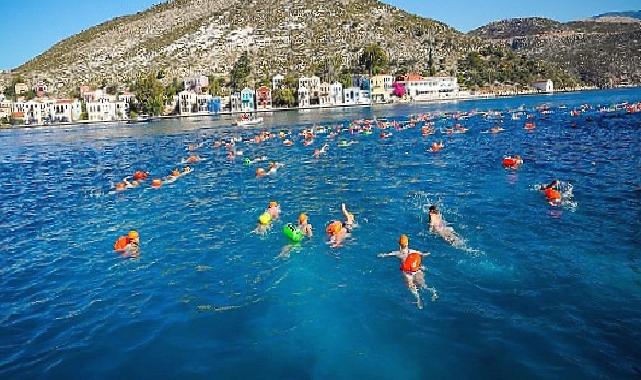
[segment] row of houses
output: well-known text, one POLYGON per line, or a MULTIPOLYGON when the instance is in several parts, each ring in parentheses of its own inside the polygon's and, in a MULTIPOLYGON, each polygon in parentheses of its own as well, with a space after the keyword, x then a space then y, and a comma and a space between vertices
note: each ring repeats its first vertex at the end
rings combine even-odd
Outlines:
POLYGON ((54 99, 43 97, 27 100, 23 99, 15 101, 11 101, 7 99, 0 99, 0 118, 10 118, 24 124, 48 124, 80 121, 83 117, 83 110, 81 98, 85 103, 86 119, 90 121, 108 121, 127 120, 129 116, 129 109, 130 103, 135 97, 131 94, 127 93, 119 95, 108 95, 102 90, 91 91, 86 88, 81 87, 80 91, 81 99, 54 99))
MULTIPOLYGON (((454 98, 459 96, 459 87, 456 77, 435 77, 425 78, 418 75, 411 74, 401 77, 394 77, 390 75, 378 75, 370 77, 363 75, 353 75, 351 86, 345 88, 341 82, 323 82, 316 76, 298 78, 297 103, 300 108, 360 105, 367 105, 377 103, 388 103, 397 98, 404 98, 415 101, 423 101, 454 98)), ((179 93, 176 97, 179 113, 186 114, 217 112, 224 110, 235 112, 250 112, 273 109, 274 105, 273 98, 273 90, 281 90, 285 89, 284 76, 276 74, 271 81, 271 88, 263 85, 255 90, 247 87, 228 96, 220 97, 205 94, 194 86, 187 86, 188 83, 195 83, 195 79, 185 80, 185 90, 179 93)))

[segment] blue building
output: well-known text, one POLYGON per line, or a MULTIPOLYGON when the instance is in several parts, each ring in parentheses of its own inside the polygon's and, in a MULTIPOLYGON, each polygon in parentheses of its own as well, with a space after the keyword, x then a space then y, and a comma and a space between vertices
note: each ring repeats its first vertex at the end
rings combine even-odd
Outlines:
POLYGON ((217 96, 210 99, 207 105, 208 112, 215 113, 219 113, 222 109, 222 102, 221 98, 217 96))

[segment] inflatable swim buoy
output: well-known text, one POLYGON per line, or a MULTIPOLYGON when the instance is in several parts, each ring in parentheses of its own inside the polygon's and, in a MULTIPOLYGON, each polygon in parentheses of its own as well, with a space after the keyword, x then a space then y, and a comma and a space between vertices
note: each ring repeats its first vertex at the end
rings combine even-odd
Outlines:
POLYGON ((262 225, 266 225, 270 223, 272 219, 270 214, 267 212, 265 212, 259 216, 259 223, 262 225))
POLYGON ((251 160, 249 158, 245 158, 244 160, 244 164, 246 165, 250 165, 251 164, 251 160))
POLYGON ((512 157, 505 157, 502 162, 504 167, 507 168, 509 168, 516 169, 518 165, 516 159, 512 157))
POLYGON ((411 273, 415 272, 419 270, 421 266, 421 255, 418 253, 410 253, 406 259, 403 262, 400 267, 401 271, 411 273))
POLYGON ((302 231, 297 227, 291 223, 289 223, 283 227, 283 234, 291 240, 291 241, 296 242, 300 242, 304 237, 304 235, 302 231))
POLYGON ((544 193, 546 197, 549 201, 557 201, 561 200, 562 197, 560 192, 557 190, 550 188, 546 188, 548 189, 545 189, 544 193))
POLYGON ((114 250, 118 251, 123 250, 125 249, 130 242, 130 239, 126 236, 122 236, 118 238, 114 245, 114 250))

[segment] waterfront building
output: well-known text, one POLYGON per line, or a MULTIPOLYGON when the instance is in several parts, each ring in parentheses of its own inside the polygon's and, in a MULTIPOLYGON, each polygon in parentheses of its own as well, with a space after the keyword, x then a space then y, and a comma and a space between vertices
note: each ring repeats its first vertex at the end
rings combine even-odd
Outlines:
POLYGON ((329 100, 331 105, 339 105, 343 104, 343 87, 342 83, 338 82, 334 82, 330 85, 329 96, 329 100))
POLYGON ((308 107, 311 105, 310 100, 310 94, 309 90, 305 87, 299 87, 298 92, 298 106, 301 107, 308 107))
POLYGON ((179 92, 177 96, 178 106, 179 113, 182 115, 186 115, 197 112, 197 94, 193 91, 188 90, 184 90, 179 92))
POLYGON ((124 120, 128 118, 127 113, 127 103, 120 101, 116 101, 115 96, 103 95, 103 96, 86 103, 87 112, 89 121, 109 121, 124 120))
POLYGON ((320 96, 320 78, 316 76, 309 77, 303 77, 299 78, 299 93, 301 88, 305 88, 307 90, 309 101, 309 105, 318 105, 320 96))
POLYGON ((550 93, 554 92, 554 87, 553 82, 551 79, 548 79, 544 80, 536 81, 532 83, 532 87, 536 89, 537 91, 546 93, 550 93))
POLYGON ((260 86, 256 91, 256 109, 259 110, 272 109, 272 97, 270 88, 266 86, 260 86))
POLYGON ((247 87, 245 87, 241 92, 241 111, 244 112, 253 112, 255 109, 255 95, 254 91, 247 87))
POLYGON ((9 100, 3 98, 0 102, 0 119, 3 118, 7 118, 11 117, 12 112, 12 108, 13 102, 9 100))
POLYGON ((51 118, 51 122, 57 123, 60 122, 70 122, 80 120, 81 115, 82 111, 82 105, 79 99, 56 99, 54 103, 50 105, 51 109, 50 114, 51 118))
POLYGON ((404 78, 401 82, 405 88, 406 94, 411 99, 417 101, 433 100, 442 99, 455 98, 458 94, 459 89, 456 77, 423 77, 410 74, 404 78))
POLYGON ((319 105, 322 106, 326 106, 331 105, 330 88, 331 87, 330 83, 326 82, 322 82, 320 85, 319 98, 319 105))
POLYGON ((348 105, 353 105, 358 104, 360 103, 359 98, 361 89, 357 87, 349 87, 343 90, 343 104, 348 105))
POLYGON ((390 75, 377 75, 372 77, 370 81, 371 89, 371 98, 373 103, 386 103, 390 101, 394 89, 393 85, 394 81, 394 77, 390 75))
POLYGON ((233 113, 237 112, 241 112, 242 109, 241 94, 240 92, 236 92, 232 94, 231 94, 229 103, 230 105, 230 111, 233 113))
POLYGON ((210 99, 208 103, 208 107, 207 111, 211 113, 219 113, 222 109, 222 103, 223 105, 222 98, 219 96, 215 96, 210 99))
POLYGON ((284 76, 280 74, 276 74, 272 79, 272 89, 275 90, 282 90, 282 89, 284 85, 284 76))

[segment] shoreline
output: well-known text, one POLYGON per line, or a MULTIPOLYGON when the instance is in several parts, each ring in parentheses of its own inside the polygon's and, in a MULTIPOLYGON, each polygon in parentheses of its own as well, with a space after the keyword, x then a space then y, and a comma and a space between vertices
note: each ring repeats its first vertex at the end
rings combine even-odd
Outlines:
POLYGON ((0 130, 21 129, 27 129, 45 127, 65 127, 91 125, 122 124, 141 124, 159 120, 186 119, 211 118, 215 117, 239 115, 244 113, 259 114, 278 112, 325 110, 355 108, 369 108, 387 106, 406 105, 437 104, 446 103, 467 102, 481 100, 486 100, 534 96, 553 96, 559 94, 563 94, 604 90, 631 89, 639 89, 641 86, 628 86, 624 87, 616 87, 611 89, 589 88, 578 90, 561 90, 548 93, 543 92, 514 94, 495 94, 477 95, 445 99, 414 100, 389 102, 385 103, 355 104, 328 105, 324 106, 292 107, 280 107, 276 108, 255 110, 250 112, 241 112, 223 111, 216 113, 209 112, 193 113, 186 115, 163 115, 150 117, 144 120, 137 121, 125 120, 93 121, 83 120, 79 121, 48 124, 10 125, 0 125, 0 130))

